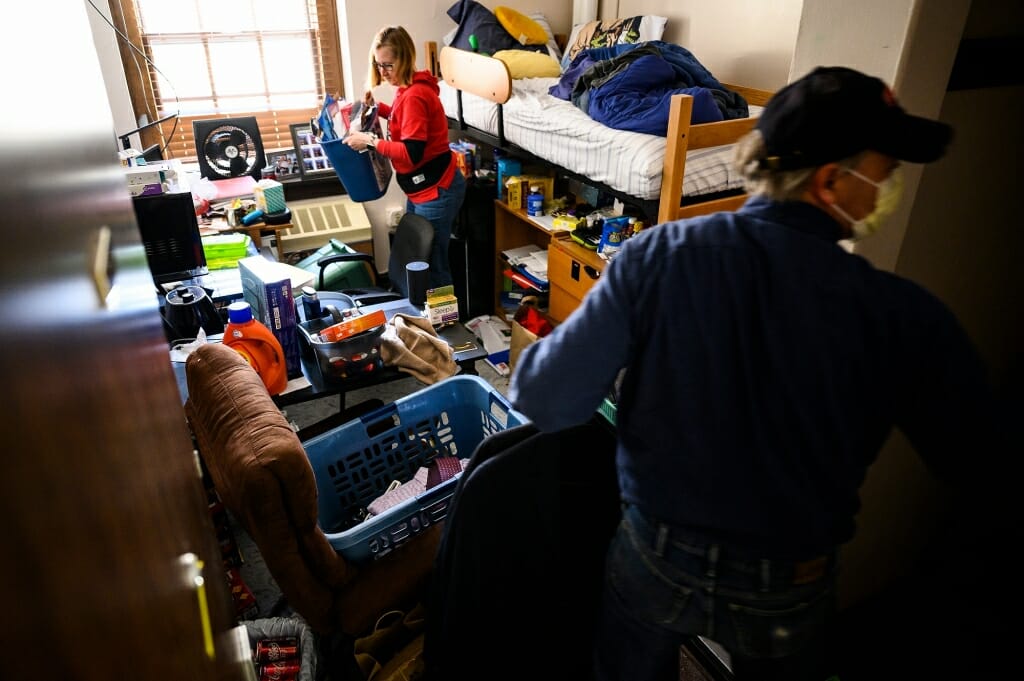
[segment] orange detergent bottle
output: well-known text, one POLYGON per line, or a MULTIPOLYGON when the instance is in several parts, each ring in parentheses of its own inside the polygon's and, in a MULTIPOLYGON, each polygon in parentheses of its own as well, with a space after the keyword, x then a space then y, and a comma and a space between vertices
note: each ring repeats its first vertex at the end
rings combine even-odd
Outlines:
POLYGON ((228 322, 223 335, 223 344, 228 346, 239 352, 256 371, 262 380, 270 395, 276 395, 283 391, 287 385, 287 369, 282 345, 267 326, 254 318, 249 303, 237 302, 228 305, 228 322))

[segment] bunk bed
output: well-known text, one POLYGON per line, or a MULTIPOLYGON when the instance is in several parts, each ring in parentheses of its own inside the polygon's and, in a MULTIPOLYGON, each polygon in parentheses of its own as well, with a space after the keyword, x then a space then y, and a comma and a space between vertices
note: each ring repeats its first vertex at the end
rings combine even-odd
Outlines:
POLYGON ((693 97, 681 94, 672 96, 667 137, 612 129, 597 122, 570 103, 547 94, 558 78, 526 78, 513 80, 507 65, 499 59, 449 46, 437 50, 437 43, 427 42, 428 65, 440 79, 441 99, 452 125, 463 134, 525 158, 541 160, 558 173, 594 186, 641 210, 653 222, 657 223, 739 207, 746 200, 741 181, 732 168, 730 145, 755 126, 758 114, 772 92, 724 83, 727 88, 742 95, 750 106, 750 117, 692 125, 693 97))

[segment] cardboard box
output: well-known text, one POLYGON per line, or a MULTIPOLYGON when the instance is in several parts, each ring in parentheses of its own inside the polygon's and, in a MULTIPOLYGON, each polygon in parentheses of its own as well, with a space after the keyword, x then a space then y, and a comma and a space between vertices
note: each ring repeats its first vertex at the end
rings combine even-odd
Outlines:
POLYGON ((330 343, 337 342, 387 323, 385 311, 378 310, 365 315, 357 315, 323 329, 320 333, 321 342, 330 343))
POLYGON ((506 181, 506 202, 508 206, 514 209, 521 210, 525 208, 526 195, 528 190, 521 176, 511 176, 506 181))
POLYGON ((434 289, 427 289, 426 311, 432 326, 438 326, 458 322, 458 301, 451 284, 434 289))
POLYGON ((549 176, 535 175, 518 175, 508 177, 506 181, 507 203, 510 207, 525 211, 528 194, 532 185, 540 185, 545 202, 552 201, 554 194, 554 178, 549 176))
POLYGON ((250 304, 254 316, 269 328, 281 344, 284 351, 288 377, 294 378, 302 375, 300 356, 300 345, 297 330, 297 319, 291 280, 276 263, 259 256, 253 256, 237 261, 242 285, 243 299, 250 304))

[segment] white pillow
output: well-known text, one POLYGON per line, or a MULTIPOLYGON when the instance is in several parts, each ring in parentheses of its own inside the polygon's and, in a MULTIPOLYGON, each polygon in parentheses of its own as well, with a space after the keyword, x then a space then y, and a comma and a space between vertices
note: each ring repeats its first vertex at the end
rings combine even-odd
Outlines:
POLYGON ((539 12, 535 12, 528 14, 529 18, 537 22, 544 30, 548 38, 547 46, 549 54, 556 60, 561 60, 562 54, 555 40, 553 32, 544 14, 539 12))
POLYGON ((562 60, 562 69, 565 70, 579 51, 597 46, 604 47, 629 43, 637 43, 661 39, 667 22, 667 18, 655 15, 639 15, 637 16, 600 21, 592 21, 575 25, 572 30, 562 60))

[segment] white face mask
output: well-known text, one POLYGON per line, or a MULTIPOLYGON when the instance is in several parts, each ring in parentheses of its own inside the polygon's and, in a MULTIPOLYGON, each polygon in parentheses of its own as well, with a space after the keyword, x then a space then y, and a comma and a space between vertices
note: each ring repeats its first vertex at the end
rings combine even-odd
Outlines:
POLYGON ((851 223, 852 239, 859 239, 869 236, 877 231, 886 217, 893 213, 898 206, 902 195, 903 183, 902 168, 898 166, 891 171, 887 178, 880 182, 876 182, 852 169, 846 171, 859 179, 876 187, 877 191, 875 206, 873 211, 859 220, 855 220, 844 210, 836 204, 832 204, 833 209, 851 223))

